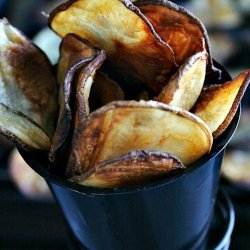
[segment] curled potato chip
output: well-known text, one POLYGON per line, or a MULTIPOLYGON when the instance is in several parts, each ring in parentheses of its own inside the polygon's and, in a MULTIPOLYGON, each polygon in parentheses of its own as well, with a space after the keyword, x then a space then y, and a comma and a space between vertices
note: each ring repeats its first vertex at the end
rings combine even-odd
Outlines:
POLYGON ((192 163, 202 156, 210 151, 212 143, 212 137, 211 132, 205 123, 200 119, 187 111, 153 101, 142 101, 138 102, 134 101, 118 101, 109 104, 90 114, 85 122, 79 125, 78 129, 74 131, 71 146, 72 150, 68 165, 68 172, 86 171, 100 162, 120 156, 134 150, 154 150, 168 152, 176 156, 182 161, 184 165, 188 165, 192 163))
POLYGON ((23 114, 19 112, 12 110, 0 102, 0 133, 2 134, 12 141, 17 144, 24 149, 29 150, 37 149, 40 150, 49 150, 51 143, 50 139, 39 125, 35 124, 32 120, 23 114))
POLYGON ((80 73, 77 81, 76 94, 76 110, 75 123, 81 123, 81 119, 83 122, 87 116, 88 116, 90 111, 89 102, 90 93, 96 72, 101 66, 105 60, 106 58, 106 54, 103 50, 99 52, 97 56, 82 69, 80 73))
MULTIPOLYGON (((1 39, 0 44, 0 102, 11 110, 17 115, 13 116, 16 123, 19 117, 21 122, 28 121, 24 116, 32 120, 33 122, 31 127, 39 126, 38 130, 43 130, 51 138, 55 129, 55 121, 57 113, 57 95, 56 80, 52 70, 52 68, 46 55, 41 51, 29 40, 15 28, 9 24, 6 19, 0 19, 0 35, 1 39)), ((7 115, 1 117, 2 123, 9 126, 1 128, 4 130, 14 134, 11 136, 17 140, 24 138, 19 138, 20 134, 17 130, 11 128, 11 120, 5 121, 2 119, 7 119, 7 115)), ((44 145, 40 145, 40 148, 48 148, 48 141, 44 145)), ((31 130, 26 130, 27 136, 32 134, 31 130)), ((32 147, 31 137, 31 140, 25 140, 31 144, 26 147, 32 147)), ((46 142, 42 137, 40 142, 46 142)), ((27 127, 31 125, 27 123, 27 127)))
POLYGON ((75 1, 69 1, 58 6, 50 15, 49 23, 51 28, 62 37, 69 33, 74 33, 88 40, 96 46, 106 51, 109 71, 110 75, 116 72, 118 77, 124 80, 129 88, 136 88, 136 85, 146 85, 154 91, 159 91, 171 74, 176 71, 175 57, 172 50, 167 43, 162 40, 154 30, 152 26, 144 15, 129 0, 77 0, 75 1))
POLYGON ((200 52, 188 58, 188 59, 178 70, 171 78, 167 84, 162 90, 159 95, 156 99, 157 100, 164 103, 182 108, 186 110, 190 110, 193 106, 197 100, 201 92, 205 78, 206 70, 207 52, 200 52))
POLYGON ((60 46, 60 56, 57 67, 57 80, 60 86, 60 95, 59 104, 62 102, 61 98, 63 98, 63 91, 65 78, 69 69, 78 62, 85 58, 95 57, 96 55, 96 49, 86 40, 80 37, 75 34, 68 34, 63 38, 61 43, 60 46))
POLYGON ((175 53, 176 61, 180 66, 191 56, 199 52, 207 51, 208 55, 208 65, 213 68, 212 60, 210 50, 210 46, 207 32, 205 27, 199 19, 182 6, 177 5, 173 2, 162 0, 139 0, 135 2, 135 4, 147 18, 153 26, 155 30, 164 41, 168 43, 175 53))
POLYGON ((129 185, 140 185, 153 180, 157 178, 165 176, 171 172, 178 169, 183 169, 184 166, 179 159, 172 155, 168 153, 161 152, 155 151, 147 151, 133 151, 129 153, 110 160, 105 161, 98 164, 82 175, 72 177, 71 180, 85 186, 88 186, 102 188, 117 188, 126 187, 129 185))
POLYGON ((208 87, 204 88, 199 98, 192 111, 196 115, 206 122, 208 126, 212 132, 214 138, 218 137, 228 126, 233 118, 236 112, 241 100, 248 85, 250 81, 250 70, 245 70, 232 80, 222 84, 218 85, 212 85, 208 87))
POLYGON ((59 115, 51 149, 49 154, 49 158, 51 162, 55 162, 56 155, 59 150, 65 142, 69 134, 70 129, 73 125, 72 109, 74 109, 75 105, 76 93, 75 95, 76 87, 73 82, 78 76, 81 69, 85 67, 90 62, 95 58, 97 54, 97 50, 87 41, 78 36, 71 34, 69 34, 63 38, 60 47, 60 57, 58 65, 57 76, 58 81, 60 85, 59 90, 60 94, 59 101, 60 110, 59 108, 59 115))

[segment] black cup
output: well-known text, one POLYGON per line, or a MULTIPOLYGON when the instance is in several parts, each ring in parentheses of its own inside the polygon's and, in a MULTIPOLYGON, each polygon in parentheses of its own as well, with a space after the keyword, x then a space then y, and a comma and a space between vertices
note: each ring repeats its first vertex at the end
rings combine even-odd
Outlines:
MULTIPOLYGON (((205 156, 187 169, 146 185, 124 189, 99 189, 86 187, 66 181, 48 170, 48 164, 42 157, 19 150, 24 159, 34 170, 46 179, 57 201, 63 212, 76 241, 78 242, 79 248, 95 250, 141 250, 192 249, 201 249, 205 248, 219 185, 220 172, 221 164, 225 148, 233 135, 238 123, 240 115, 240 107, 227 130, 214 142, 211 153, 205 156)), ((222 77, 224 81, 230 78, 226 71, 222 71, 222 77)))
POLYGON ((223 157, 224 150, 235 130, 239 121, 240 109, 239 109, 230 125, 227 129, 214 143, 211 153, 204 157, 184 171, 146 185, 125 189, 99 189, 81 186, 67 181, 51 173, 47 168, 46 164, 37 156, 21 151, 22 156, 33 169, 46 179, 65 216, 68 223, 76 239, 82 248, 91 249, 95 250, 100 249, 118 250, 123 249, 135 250, 146 249, 186 249, 204 249, 212 216, 219 184, 221 162, 223 157))

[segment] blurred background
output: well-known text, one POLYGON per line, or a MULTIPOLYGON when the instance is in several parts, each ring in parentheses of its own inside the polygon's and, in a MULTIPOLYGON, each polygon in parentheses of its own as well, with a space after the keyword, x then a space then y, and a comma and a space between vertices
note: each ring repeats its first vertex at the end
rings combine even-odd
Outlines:
MULTIPOLYGON (((22 161, 13 145, 0 136, 0 226, 0 249, 71 249, 70 240, 66 223, 44 180, 35 173, 22 161)), ((233 77, 246 68, 250 68, 250 0, 196 0, 182 1, 172 1, 183 5, 202 20, 208 30, 213 58, 224 66, 233 77)), ((235 209, 236 219, 230 249, 250 249, 250 169, 250 120, 249 99, 250 91, 249 89, 242 102, 242 118, 237 132, 229 146, 223 163, 221 185, 230 195, 235 209)), ((6 17, 10 23, 19 29, 47 53, 52 63, 56 63, 58 56, 58 46, 61 40, 47 28, 47 18, 50 11, 62 1, 42 0, 0 0, 0 17, 6 17)))

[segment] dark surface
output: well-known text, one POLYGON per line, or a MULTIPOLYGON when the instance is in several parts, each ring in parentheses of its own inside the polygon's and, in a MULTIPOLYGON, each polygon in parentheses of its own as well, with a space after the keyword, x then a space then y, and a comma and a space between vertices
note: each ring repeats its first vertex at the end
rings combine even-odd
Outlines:
MULTIPOLYGON (((56 249, 70 249, 71 243, 69 239, 69 232, 60 210, 55 201, 35 200, 29 200, 21 195, 12 183, 7 173, 6 154, 4 156, 0 147, 0 186, 1 190, 0 195, 0 249, 56 249)), ((7 16, 11 22, 19 28, 27 35, 31 38, 45 23, 46 19, 40 14, 41 8, 36 12, 39 19, 34 18, 35 14, 34 8, 28 6, 32 4, 40 4, 54 1, 48 0, 33 1, 0 0, 0 16, 7 16), (30 15, 31 11, 34 14, 30 15)), ((229 184, 225 185, 230 194, 234 205, 236 217, 234 229, 230 248, 231 250, 250 249, 250 191, 239 190, 229 184)), ((250 19, 248 14, 244 27, 224 31, 225 35, 229 35, 234 42, 236 48, 223 64, 228 68, 233 70, 236 69, 249 67, 249 50, 250 52, 249 35, 250 19)), ((250 92, 244 97, 245 103, 249 105, 249 100, 250 92)), ((189 2, 187 1, 174 1, 177 2, 189 2)))
POLYGON ((250 215, 249 211, 250 207, 250 195, 246 196, 248 197, 234 197, 233 199, 234 205, 236 212, 236 222, 235 226, 231 245, 231 249, 236 249, 234 250, 243 249, 250 249, 250 236, 249 238, 250 232, 250 215))
POLYGON ((7 163, 7 155, 3 155, 0 147, 0 226, 0 250, 15 249, 60 249, 69 249, 68 230, 61 212, 56 203, 53 199, 39 200, 29 199, 20 194, 11 180, 8 174, 7 163))
POLYGON ((233 185, 222 180, 222 185, 230 196, 231 199, 233 203, 236 215, 235 220, 235 224, 233 233, 232 237, 232 241, 230 247, 231 250, 248 249, 250 249, 250 215, 249 211, 250 207, 250 190, 239 189, 238 187, 233 186, 233 185))
MULTIPOLYGON (((7 156, 2 155, 0 171, 0 186, 1 190, 0 195, 0 249, 53 249, 72 249, 72 242, 68 229, 61 212, 54 200, 34 200, 28 199, 21 195, 11 181, 8 175, 6 162, 7 156)), ((250 215, 249 211, 250 205, 250 193, 239 190, 235 191, 233 187, 226 184, 226 187, 229 191, 235 208, 236 216, 235 226, 232 237, 230 249, 232 250, 245 249, 250 249, 250 215)))

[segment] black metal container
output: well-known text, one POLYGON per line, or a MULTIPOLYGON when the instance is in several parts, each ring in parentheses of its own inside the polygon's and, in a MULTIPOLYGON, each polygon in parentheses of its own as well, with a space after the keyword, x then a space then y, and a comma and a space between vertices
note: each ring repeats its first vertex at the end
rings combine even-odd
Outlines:
POLYGON ((99 189, 84 187, 67 181, 49 172, 45 163, 38 158, 26 152, 21 152, 22 156, 33 169, 46 179, 52 191, 60 206, 71 229, 81 248, 94 250, 103 249, 115 250, 130 249, 128 250, 152 249, 156 250, 163 249, 204 249, 216 199, 219 183, 221 162, 223 157, 224 149, 232 136, 237 126, 240 114, 240 108, 227 130, 214 143, 211 153, 207 155, 187 169, 182 172, 143 186, 125 189, 99 189))
MULTIPOLYGON (((214 206, 216 201, 219 184, 221 164, 225 148, 233 135, 238 124, 240 113, 240 107, 227 130, 214 142, 211 153, 205 156, 187 169, 183 171, 143 186, 124 189, 99 189, 86 187, 66 181, 50 172, 44 158, 21 151, 22 156, 34 170, 46 179, 57 201, 63 212, 76 241, 78 241, 80 249, 103 250, 154 250, 181 249, 186 250, 205 249, 207 241, 209 229, 214 212, 214 206)), ((222 69, 222 77, 223 81, 231 79, 226 71, 222 69)))

